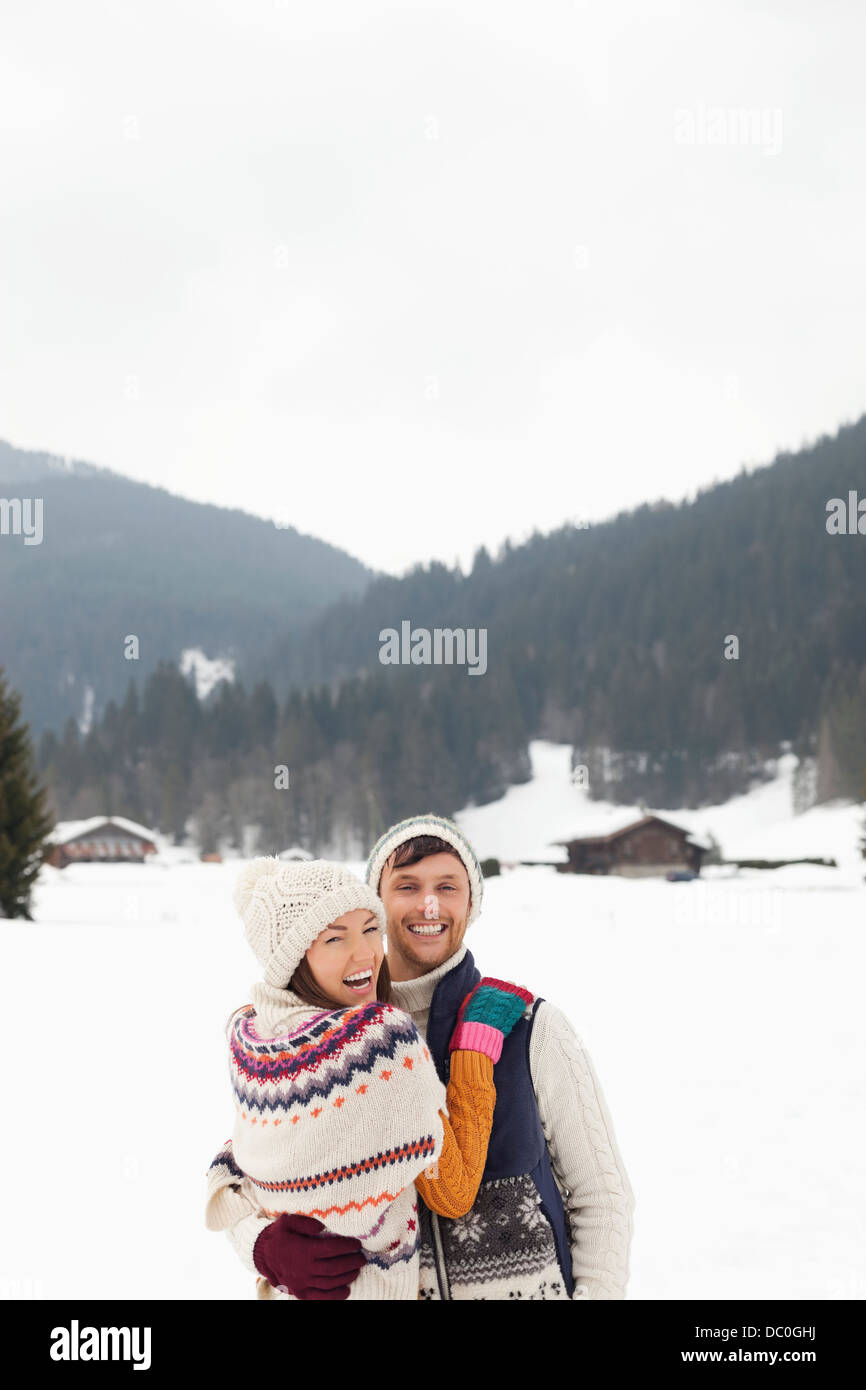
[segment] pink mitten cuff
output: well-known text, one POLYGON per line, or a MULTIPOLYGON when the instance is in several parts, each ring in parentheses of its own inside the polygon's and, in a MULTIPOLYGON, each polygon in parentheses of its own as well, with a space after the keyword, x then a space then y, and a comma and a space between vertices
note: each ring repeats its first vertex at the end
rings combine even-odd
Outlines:
POLYGON ((464 1022, 457 1025, 450 1042, 449 1051, 464 1050, 480 1052, 490 1057, 495 1064, 501 1056, 503 1041, 503 1033, 498 1029, 478 1021, 464 1022))

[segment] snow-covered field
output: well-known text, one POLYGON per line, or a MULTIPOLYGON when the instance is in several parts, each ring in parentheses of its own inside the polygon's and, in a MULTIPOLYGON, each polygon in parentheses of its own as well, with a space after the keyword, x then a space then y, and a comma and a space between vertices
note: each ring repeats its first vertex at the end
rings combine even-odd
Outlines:
MULTIPOLYGON (((482 970, 519 981, 565 1008, 595 1062, 637 1201, 628 1298, 866 1298, 864 1121, 866 865, 854 855, 856 807, 808 812, 828 845, 801 853, 836 853, 840 870, 801 866, 766 873, 711 870, 695 883, 564 876, 549 868, 517 868, 487 882, 482 916, 467 941, 482 970)), ((4 1116, 0 1177, 6 1198, 0 1258, 0 1297, 252 1298, 252 1283, 223 1236, 204 1230, 205 1169, 233 1123, 222 1027, 233 1008, 247 1001, 257 967, 230 902, 237 863, 200 864, 189 851, 165 850, 155 863, 44 869, 34 897, 35 922, 4 922, 0 931, 0 992, 8 1054, 0 1083, 4 1116)), ((508 794, 525 802, 505 815, 505 801, 460 817, 480 853, 530 858, 548 833, 579 833, 571 821, 551 832, 526 794, 556 798, 556 774, 539 770, 537 783, 508 794)), ((739 811, 687 813, 695 831, 710 825, 729 854, 726 832, 750 843, 773 828, 767 813, 750 824, 745 797, 739 811)), ((791 816, 790 840, 803 829, 791 816)))

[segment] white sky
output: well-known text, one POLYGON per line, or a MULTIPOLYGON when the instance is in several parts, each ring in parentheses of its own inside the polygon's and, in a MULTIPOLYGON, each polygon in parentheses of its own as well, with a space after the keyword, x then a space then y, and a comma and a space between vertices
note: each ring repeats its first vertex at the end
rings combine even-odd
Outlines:
POLYGON ((282 519, 392 573, 431 557, 468 565, 476 548, 661 497, 679 498, 860 416, 865 407, 863 266, 866 150, 866 9, 857 0, 682 3, 463 0, 437 4, 291 0, 5 0, 0 21, 0 435, 16 445, 87 459, 191 497, 282 519), (738 111, 756 113, 747 141, 738 111))

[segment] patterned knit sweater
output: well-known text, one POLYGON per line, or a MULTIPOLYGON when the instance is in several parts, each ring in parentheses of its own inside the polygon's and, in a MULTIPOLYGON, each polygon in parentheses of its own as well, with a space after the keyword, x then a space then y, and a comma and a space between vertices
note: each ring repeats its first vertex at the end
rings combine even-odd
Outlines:
MULTIPOLYGON (((483 1171, 495 1099, 492 1060, 478 1053, 455 1052, 455 1072, 447 1098, 427 1048, 408 1014, 379 1002, 327 1012, 312 1008, 292 993, 261 983, 253 987, 254 1005, 235 1014, 229 1029, 229 1061, 236 1115, 233 1135, 209 1168, 206 1223, 210 1229, 225 1229, 255 1210, 265 1223, 285 1210, 317 1217, 330 1232, 358 1237, 368 1261, 349 1291, 352 1298, 418 1298, 418 1218, 415 1182, 430 1206, 444 1215, 457 1216, 471 1209, 483 1171)), ((258 1280, 258 1297, 274 1297, 269 1284, 258 1280)))

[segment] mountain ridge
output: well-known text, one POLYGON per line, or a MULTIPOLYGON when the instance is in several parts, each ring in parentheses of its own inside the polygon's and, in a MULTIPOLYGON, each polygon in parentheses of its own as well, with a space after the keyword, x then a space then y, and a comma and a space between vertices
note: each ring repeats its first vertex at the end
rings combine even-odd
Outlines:
POLYGON ((44 531, 41 544, 27 545, 22 535, 0 536, 0 654, 9 681, 22 692, 26 717, 34 733, 84 715, 88 689, 94 690, 96 713, 123 695, 133 671, 143 681, 161 660, 179 659, 185 648, 202 647, 211 658, 228 656, 242 668, 271 642, 275 628, 295 633, 310 617, 339 596, 364 588, 376 573, 332 544, 242 511, 199 502, 80 460, 69 467, 54 454, 18 450, 0 441, 0 498, 39 483, 44 531), (140 638, 140 665, 130 664, 123 651, 128 635, 140 638))

